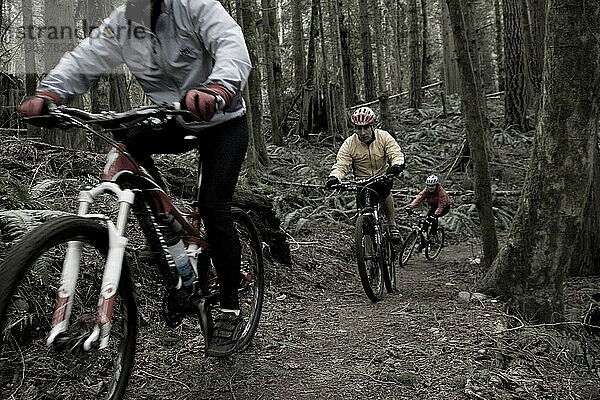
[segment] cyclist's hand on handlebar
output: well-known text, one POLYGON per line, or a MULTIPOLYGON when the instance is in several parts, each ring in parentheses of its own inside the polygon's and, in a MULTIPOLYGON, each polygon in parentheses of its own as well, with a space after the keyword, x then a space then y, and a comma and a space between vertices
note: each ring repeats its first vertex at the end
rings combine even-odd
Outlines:
POLYGON ((341 183, 339 179, 338 178, 334 176, 329 176, 325 184, 325 187, 328 189, 333 189, 335 186, 340 184, 341 183))
POLYGON ((395 175, 397 178, 401 174, 404 169, 404 164, 396 164, 389 166, 387 169, 386 174, 391 175, 395 175))
POLYGON ((55 93, 47 91, 46 92, 42 92, 34 96, 29 97, 23 101, 19 107, 19 112, 22 117, 37 117, 47 115, 50 110, 61 104, 61 98, 55 93))
POLYGON ((189 90, 181 101, 182 108, 189 110, 193 117, 199 121, 207 121, 211 120, 216 112, 221 110, 227 106, 231 102, 233 95, 229 90, 222 86, 217 84, 209 84, 203 88, 189 90))

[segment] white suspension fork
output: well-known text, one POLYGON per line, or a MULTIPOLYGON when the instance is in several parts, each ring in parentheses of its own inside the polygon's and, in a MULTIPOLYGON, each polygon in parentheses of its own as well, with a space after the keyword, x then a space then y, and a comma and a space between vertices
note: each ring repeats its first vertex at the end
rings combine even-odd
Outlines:
MULTIPOLYGON (((121 190, 117 184, 109 182, 104 182, 90 190, 80 191, 79 200, 80 204, 78 212, 78 216, 97 217, 99 216, 88 214, 90 206, 96 197, 107 192, 115 194, 120 204, 116 227, 111 220, 107 221, 109 236, 109 247, 103 277, 96 321, 93 331, 84 343, 84 349, 89 350, 94 342, 99 341, 99 348, 104 348, 108 343, 114 302, 120 278, 127 239, 123 236, 130 210, 136 195, 129 189, 121 190)), ((62 272, 61 279, 53 321, 53 327, 47 339, 47 345, 52 344, 58 334, 67 330, 79 271, 82 243, 73 240, 68 245, 62 272)))

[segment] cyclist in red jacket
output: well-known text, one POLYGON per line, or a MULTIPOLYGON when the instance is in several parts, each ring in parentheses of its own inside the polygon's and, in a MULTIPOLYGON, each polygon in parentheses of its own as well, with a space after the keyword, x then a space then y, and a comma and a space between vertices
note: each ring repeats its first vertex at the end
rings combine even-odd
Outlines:
POLYGON ((438 226, 438 218, 445 215, 449 212, 451 202, 447 193, 439 183, 439 178, 435 175, 430 175, 426 180, 426 188, 421 191, 405 210, 409 213, 412 213, 413 209, 423 201, 425 198, 430 208, 427 214, 427 223, 431 224, 430 237, 435 237, 438 226))

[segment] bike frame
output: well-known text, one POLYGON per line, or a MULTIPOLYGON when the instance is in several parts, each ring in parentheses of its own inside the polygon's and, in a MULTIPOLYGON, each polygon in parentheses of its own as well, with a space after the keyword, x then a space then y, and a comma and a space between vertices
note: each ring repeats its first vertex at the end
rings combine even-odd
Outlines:
MULTIPOLYGON (((128 240, 124 235, 130 212, 137 195, 142 194, 144 202, 154 222, 154 215, 171 214, 182 227, 182 233, 188 243, 187 254, 198 277, 198 255, 208 249, 208 243, 201 237, 199 211, 195 206, 191 213, 184 213, 175 206, 170 198, 155 180, 128 152, 123 144, 113 144, 107 155, 107 161, 101 176, 101 183, 94 187, 80 192, 78 216, 106 221, 109 234, 109 247, 102 282, 94 328, 83 344, 83 349, 87 351, 96 346, 101 349, 108 345, 115 297, 119 284, 125 251, 128 240), (97 198, 106 193, 117 197, 119 208, 115 223, 106 215, 89 213, 91 206, 97 198), (144 188, 122 189, 120 183, 126 182, 131 183, 142 180, 144 188)), ((59 334, 67 331, 79 272, 82 242, 70 241, 68 246, 63 265, 53 318, 53 326, 46 341, 47 345, 52 345, 59 334)), ((159 229, 156 229, 171 271, 175 271, 175 265, 163 241, 159 229)), ((176 287, 181 287, 181 278, 177 276, 178 282, 176 287)), ((86 129, 91 130, 86 124, 86 129)))
MULTIPOLYGON (((364 191, 365 201, 366 205, 358 209, 358 214, 371 216, 373 218, 374 224, 376 251, 376 255, 380 257, 383 245, 380 216, 380 210, 379 197, 376 192, 372 189, 366 185, 359 190, 364 191), (372 200, 372 196, 376 198, 376 203, 371 206, 372 200)), ((356 197, 360 198, 360 194, 356 197)))

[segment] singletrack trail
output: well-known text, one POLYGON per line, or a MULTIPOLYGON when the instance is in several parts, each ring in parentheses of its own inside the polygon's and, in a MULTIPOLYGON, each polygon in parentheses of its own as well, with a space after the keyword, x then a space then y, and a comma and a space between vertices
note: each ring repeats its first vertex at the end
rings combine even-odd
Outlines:
POLYGON ((506 318, 499 302, 491 299, 475 300, 459 300, 459 291, 472 291, 479 266, 471 262, 476 246, 449 244, 436 261, 426 261, 422 254, 415 254, 399 275, 399 294, 386 294, 378 304, 371 303, 362 290, 353 258, 349 232, 327 236, 316 235, 297 245, 293 267, 280 267, 271 273, 271 280, 267 287, 262 319, 253 343, 248 350, 227 359, 203 358, 203 341, 192 320, 173 331, 154 321, 142 329, 139 342, 139 354, 128 394, 129 399, 454 399, 475 398, 566 398, 574 389, 566 387, 563 377, 544 372, 537 379, 535 371, 522 374, 509 366, 510 346, 505 346, 506 318))

